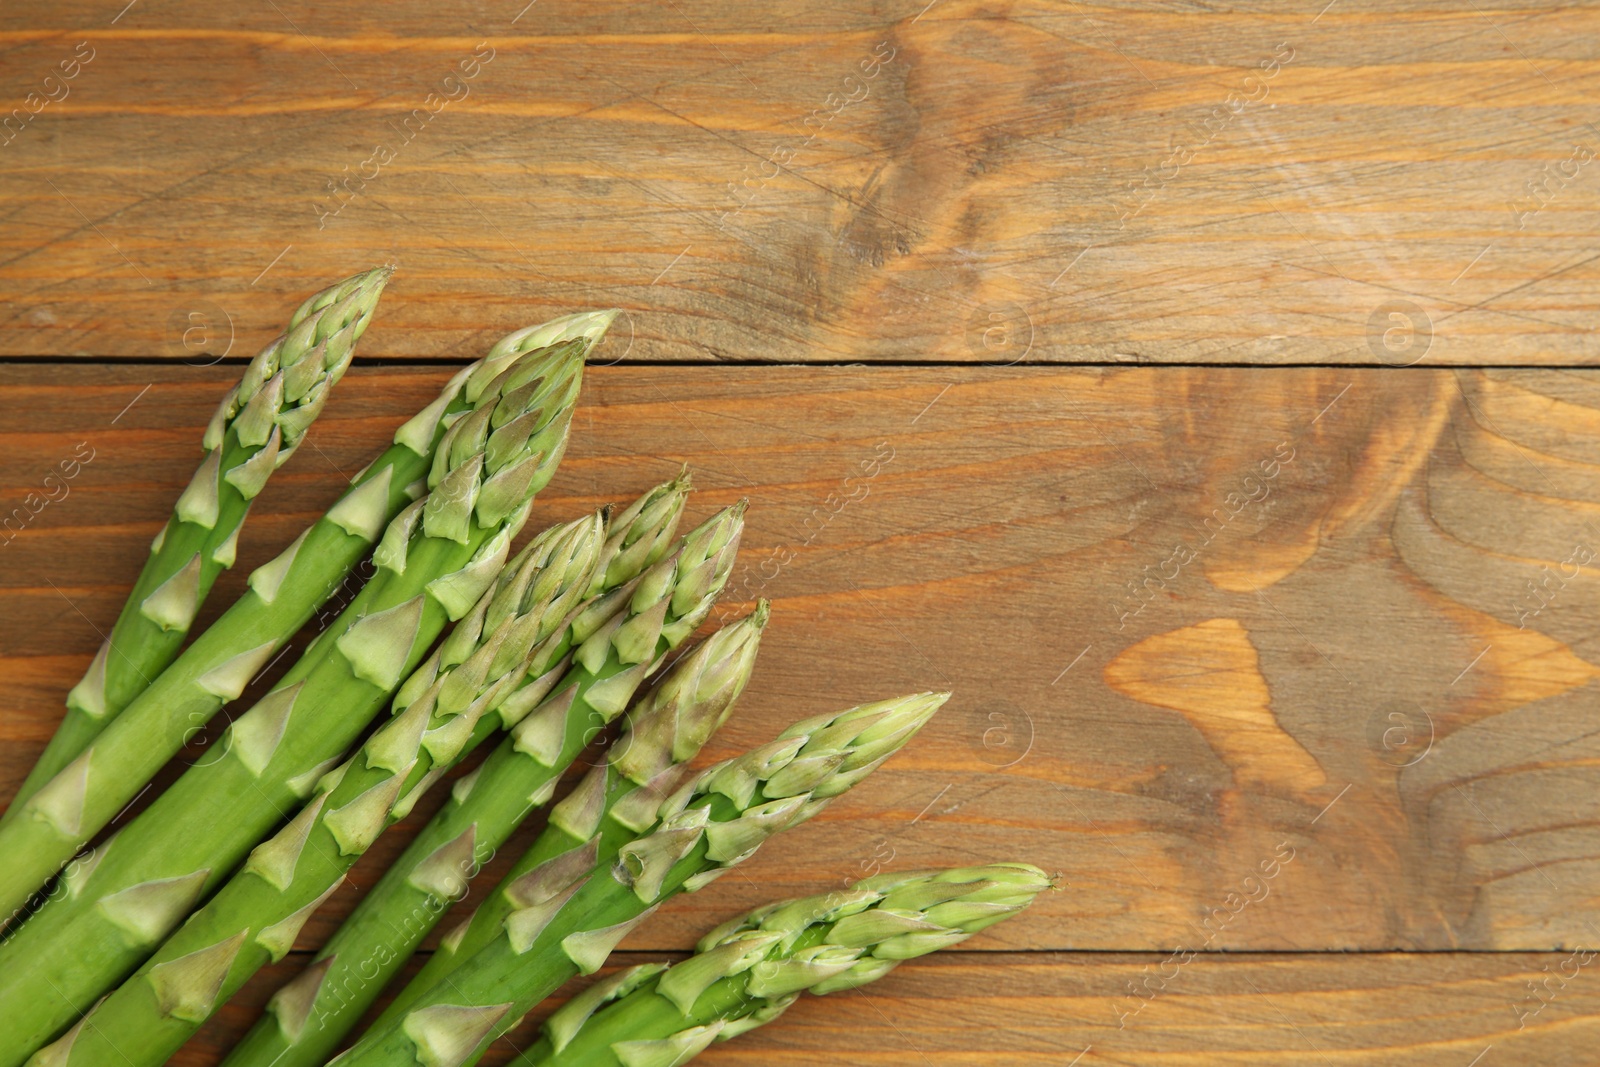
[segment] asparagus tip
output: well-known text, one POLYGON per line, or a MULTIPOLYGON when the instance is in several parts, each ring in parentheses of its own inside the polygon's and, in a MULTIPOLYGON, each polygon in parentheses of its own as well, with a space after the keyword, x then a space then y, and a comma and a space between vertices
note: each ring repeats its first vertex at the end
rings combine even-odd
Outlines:
POLYGON ((560 339, 567 340, 582 338, 591 348, 603 336, 620 313, 620 309, 613 308, 597 311, 576 313, 566 317, 560 339))

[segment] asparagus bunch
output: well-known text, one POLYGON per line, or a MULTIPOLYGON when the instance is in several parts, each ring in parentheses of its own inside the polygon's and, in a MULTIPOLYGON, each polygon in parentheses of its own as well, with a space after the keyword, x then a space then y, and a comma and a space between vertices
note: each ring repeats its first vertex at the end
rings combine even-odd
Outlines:
POLYGON ((537 869, 563 855, 589 857, 588 844, 596 840, 592 866, 600 867, 615 859, 619 850, 648 828, 663 801, 681 785, 691 761, 731 712, 748 679, 768 615, 768 603, 762 600, 753 614, 715 634, 683 659, 629 711, 629 728, 612 747, 607 760, 591 769, 573 792, 552 810, 545 830, 495 890, 462 926, 448 935, 441 947, 380 1018, 379 1024, 400 1017, 415 998, 444 979, 464 961, 497 938, 509 914, 527 905, 522 886, 543 880, 537 869))
POLYGON ((596 972, 617 943, 674 893, 697 890, 755 852, 767 838, 807 819, 872 771, 917 732, 945 700, 948 694, 918 694, 799 722, 773 742, 699 774, 660 805, 647 832, 622 847, 614 864, 597 863, 598 839, 542 866, 520 886, 523 906, 507 915, 495 940, 461 962, 444 981, 411 998, 411 1006, 397 1019, 375 1025, 340 1061, 341 1067, 396 1067, 418 1063, 428 1067, 464 1067, 477 1062, 488 1043, 515 1024, 527 1010, 576 974, 596 972))
MULTIPOLYGON (((548 611, 536 614, 530 608, 520 619, 485 628, 490 619, 504 620, 504 605, 473 614, 461 622, 435 654, 403 686, 396 701, 409 709, 420 699, 416 694, 439 679, 441 667, 447 672, 463 651, 471 661, 476 641, 491 640, 497 649, 489 665, 501 681, 490 708, 484 695, 466 701, 478 710, 470 722, 458 716, 447 733, 459 760, 498 727, 514 724, 548 693, 552 683, 562 677, 573 645, 603 624, 614 611, 596 607, 596 595, 629 582, 665 552, 680 515, 688 487, 686 475, 655 488, 604 527, 603 545, 585 536, 578 552, 560 552, 571 559, 570 571, 581 557, 589 559, 580 582, 575 571, 559 587, 589 598, 563 617, 548 611), (525 650, 520 663, 508 651, 525 650), (552 620, 558 623, 552 633, 542 633, 552 620)), ((419 778, 414 772, 400 791, 392 811, 396 818, 403 817, 423 791, 445 768, 438 765, 419 778)), ((561 536, 559 532, 548 532, 525 549, 511 575, 542 557, 543 543, 559 549, 547 539, 561 536)), ((456 682, 444 693, 447 701, 460 703, 462 679, 474 680, 487 654, 480 652, 469 674, 455 673, 456 682)), ((298 870, 289 890, 304 890, 316 880, 309 868, 303 875, 298 870)), ((188 935, 193 920, 179 932, 180 939, 188 935)), ((212 904, 229 895, 226 886, 212 904)), ((210 905, 202 911, 226 915, 210 905)), ((249 890, 242 887, 235 892, 248 898, 249 890)), ((299 830, 292 822, 283 834, 299 830)))
POLYGON ((727 1040, 778 1018, 805 990, 820 995, 855 988, 883 977, 904 960, 946 948, 1025 909, 1051 882, 1044 872, 1025 864, 997 864, 939 871, 880 875, 858 882, 848 890, 766 906, 715 929, 699 942, 697 955, 677 965, 649 964, 623 970, 585 989, 546 1020, 541 1041, 514 1061, 519 1067, 679 1067, 716 1041, 727 1040))
MULTIPOLYGON (((430 739, 442 737, 448 754, 465 734, 448 724, 486 713, 497 694, 504 695, 504 680, 478 684, 481 694, 469 697, 465 692, 482 672, 482 663, 504 656, 504 642, 482 643, 453 677, 468 676, 465 687, 439 678, 338 773, 338 781, 275 838, 256 849, 246 867, 205 906, 194 914, 134 976, 99 1004, 67 1036, 39 1054, 40 1060, 59 1067, 115 1061, 133 1067, 161 1064, 261 966, 286 954, 304 921, 341 882, 346 871, 371 842, 415 782, 427 782, 430 739), (444 714, 447 699, 458 711, 444 714)), ((676 666, 659 692, 670 691, 678 697, 655 705, 655 717, 671 716, 683 736, 705 738, 730 709, 753 664, 755 626, 745 623, 724 631, 732 640, 709 642, 676 666), (704 700, 695 700, 693 688, 709 683, 704 700), (726 649, 735 653, 732 659, 715 654, 726 649)), ((527 586, 520 576, 494 595, 502 601, 527 586)), ((477 614, 497 614, 487 595, 477 614)))
POLYGON ((241 380, 216 409, 202 441, 206 456, 159 535, 118 618, 81 681, 68 693, 66 717, 0 820, 12 819, 27 799, 72 761, 175 657, 219 573, 233 565, 238 535, 251 503, 273 473, 293 453, 347 368, 392 270, 386 266, 358 274, 307 298, 293 314, 285 331, 252 359, 241 380))
MULTIPOLYGON (((517 512, 516 498, 548 460, 558 459, 570 413, 565 406, 547 411, 527 406, 538 386, 520 378, 512 394, 502 397, 499 389, 526 354, 556 344, 539 366, 566 367, 560 376, 575 394, 582 349, 603 334, 615 312, 569 316, 510 336, 448 383, 441 396, 396 432, 395 444, 362 473, 342 499, 280 555, 251 574, 248 590, 84 751, 29 799, 18 817, 0 827, 0 851, 8 860, 0 874, 0 914, 13 913, 141 790, 193 730, 241 692, 383 534, 373 561, 392 570, 405 565, 404 550, 419 522, 431 546, 421 554, 435 556, 412 574, 446 575, 482 543, 466 545, 475 504, 487 520, 495 509, 507 520, 517 512), (551 431, 537 441, 547 454, 534 464, 522 452, 534 428, 551 431), (422 477, 428 477, 431 504, 414 500, 422 477), (487 463, 494 480, 484 482, 487 463)), ((302 659, 296 670, 308 671, 319 646, 384 641, 383 625, 404 622, 375 603, 384 582, 375 579, 302 659), (349 638, 342 634, 359 616, 372 614, 349 638)), ((455 582, 482 581, 486 559, 455 582)), ((476 597, 457 594, 450 599, 460 614, 476 597)), ((446 596, 451 580, 440 579, 434 589, 446 596)))
POLYGON ((641 683, 706 619, 732 568, 743 520, 743 503, 723 510, 683 538, 675 552, 628 585, 602 597, 585 614, 604 621, 576 647, 571 668, 540 707, 527 711, 479 768, 458 783, 449 802, 424 829, 324 947, 309 969, 278 992, 269 1008, 274 1018, 263 1019, 227 1061, 231 1065, 270 1063, 278 1067, 321 1064, 379 994, 486 858, 494 853, 531 812, 549 801, 561 775, 603 727, 621 713, 641 683))
POLYGON ((65 1037, 35 1057, 50 1064, 161 1064, 256 971, 289 951, 303 923, 341 883, 354 862, 440 775, 466 753, 474 726, 509 700, 534 700, 560 677, 554 670, 529 678, 530 665, 544 660, 543 645, 560 638, 591 585, 605 543, 603 515, 598 514, 543 532, 522 551, 422 668, 411 675, 394 700, 394 717, 368 739, 357 753, 324 778, 315 797, 275 836, 256 848, 243 868, 177 930, 133 976, 93 1008, 65 1037))
MULTIPOLYGON (((77 872, 64 895, 50 901, 0 950, 0 1065, 14 1064, 70 1023, 160 944, 177 923, 283 817, 305 799, 428 650, 448 619, 462 618, 494 580, 509 555, 509 543, 526 519, 532 497, 549 479, 564 449, 586 348, 610 318, 606 314, 548 328, 525 329, 501 341, 463 383, 473 410, 450 423, 428 476, 429 493, 396 515, 372 556, 378 571, 335 623, 317 639, 272 691, 229 728, 222 757, 192 768, 77 872), (579 337, 549 346, 543 342, 576 326, 579 337)), ((80 760, 93 758, 131 718, 125 714, 80 760)), ((116 768, 104 759, 105 774, 88 780, 90 797, 116 768)), ((276 588, 271 576, 256 586, 276 588)))

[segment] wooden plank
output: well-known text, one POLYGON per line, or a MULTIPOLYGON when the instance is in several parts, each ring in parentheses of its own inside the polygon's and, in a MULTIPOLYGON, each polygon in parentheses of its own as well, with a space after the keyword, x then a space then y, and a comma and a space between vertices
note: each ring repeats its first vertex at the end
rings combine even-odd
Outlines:
MULTIPOLYGON (((696 1064, 802 1066, 843 1061, 880 1067, 1070 1067, 1280 1067, 1488 1067, 1491 1063, 1587 1067, 1600 1034, 1600 991, 1593 953, 1524 954, 1202 955, 1182 964, 1162 955, 948 952, 908 963, 887 978, 856 992, 801 999, 782 1019, 705 1053, 696 1064)), ((249 986, 172 1061, 175 1067, 210 1067, 254 1019, 274 987, 292 973, 287 961, 249 986)), ((491 1067, 508 1062, 535 1037, 540 1019, 560 1001, 546 1005, 482 1060, 491 1067)), ((623 952, 624 963, 661 957, 623 952)))
POLYGON ((1586 364, 1600 194, 1587 106, 1597 80, 1595 8, 1441 0, 1402 5, 1249 2, 1199 14, 1186 5, 936 2, 836 5, 502 3, 453 13, 413 0, 366 9, 287 2, 242 13, 197 3, 121 5, 71 0, 11 11, 0 39, 8 59, 0 87, 0 199, 8 205, 0 235, 0 354, 248 356, 306 292, 365 265, 392 259, 403 267, 363 349, 369 359, 462 355, 497 333, 559 310, 613 303, 630 312, 608 356, 639 360, 1232 362, 1586 364))
MULTIPOLYGON (((667 906, 640 947, 682 949, 718 915, 878 870, 1022 858, 1063 874, 1066 888, 992 934, 992 949, 1552 949, 1600 941, 1592 889, 1599 859, 1594 716, 1600 606, 1591 523, 1599 498, 1600 383, 1589 373, 1207 369, 616 368, 589 372, 569 456, 541 502, 537 522, 561 520, 639 491, 688 463, 698 482, 694 517, 748 495, 749 528, 724 615, 767 595, 775 602, 761 664, 740 711, 704 755, 718 759, 773 736, 787 721, 893 693, 948 686, 956 697, 915 743, 852 795, 712 887, 667 906)), ((96 451, 58 499, 0 548, 0 789, 9 794, 53 729, 64 693, 88 661, 166 511, 191 472, 202 425, 232 372, 225 368, 101 366, 91 378, 58 364, 0 367, 0 500, 11 513, 81 441, 96 451)), ((448 367, 353 370, 302 450, 265 490, 212 612, 325 505, 401 420, 433 394, 448 367)), ((406 837, 389 834, 354 878, 363 886, 406 837)), ((355 897, 352 890, 312 924, 321 937, 355 897)))

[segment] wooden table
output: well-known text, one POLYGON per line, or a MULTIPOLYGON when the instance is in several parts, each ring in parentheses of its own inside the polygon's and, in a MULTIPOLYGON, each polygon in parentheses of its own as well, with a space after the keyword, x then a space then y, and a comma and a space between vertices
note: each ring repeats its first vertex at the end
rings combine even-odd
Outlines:
MULTIPOLYGON (((747 495, 750 525, 727 613, 769 596, 774 612, 757 678, 706 760, 767 739, 787 721, 893 692, 948 686, 956 696, 917 742, 835 808, 631 937, 619 959, 661 957, 741 908, 887 870, 1018 858, 1061 872, 1061 887, 1020 918, 857 993, 800 1004, 786 1020, 705 1054, 707 1064, 1577 1065, 1597 1056, 1600 725, 1600 386, 1591 336, 1600 218, 1600 7, 1442 0, 1178 5, 908 0, 902 4, 528 3, 231 6, 137 0, 12 3, 0 18, 6 127, 0 133, 0 503, 26 519, 0 550, 0 791, 10 793, 42 746, 196 458, 200 430, 221 392, 304 294, 368 264, 400 265, 357 362, 300 454, 271 483, 207 612, 214 616, 454 368, 509 329, 572 309, 625 309, 587 378, 570 454, 536 513, 551 522, 636 493, 689 463, 696 516, 747 495), (94 452, 63 498, 38 506, 51 467, 84 446, 94 452)), ((359 896, 348 887, 311 923, 293 957, 255 982, 173 1062, 211 1065, 359 896)), ((355 871, 365 885, 427 812, 419 811, 355 871)))

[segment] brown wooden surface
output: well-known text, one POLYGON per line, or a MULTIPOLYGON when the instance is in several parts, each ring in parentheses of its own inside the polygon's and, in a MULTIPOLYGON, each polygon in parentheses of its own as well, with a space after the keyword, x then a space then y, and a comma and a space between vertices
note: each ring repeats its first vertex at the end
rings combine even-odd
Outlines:
MULTIPOLYGON (((846 800, 701 894, 675 901, 628 943, 628 960, 675 952, 737 909, 887 870, 1017 857, 1061 873, 1063 890, 969 944, 706 1054, 717 1064, 1574 1065, 1594 1062, 1599 859, 1600 379, 1575 368, 1593 363, 1600 6, 1458 0, 1165 3, 988 2, 580 4, 565 0, 340 5, 61 0, 0 10, 0 117, 20 121, 74 56, 94 55, 0 151, 0 518, 24 508, 26 530, 0 534, 0 796, 9 795, 43 744, 195 460, 199 432, 221 392, 304 293, 375 261, 400 265, 357 362, 302 452, 270 484, 202 623, 303 526, 456 364, 510 328, 580 307, 625 309, 588 380, 570 454, 538 512, 552 522, 637 492, 689 462, 699 485, 692 515, 750 496, 749 533, 725 614, 767 595, 775 606, 756 680, 707 761, 767 738, 789 720, 895 691, 948 686, 957 695, 912 747, 846 800), (329 183, 359 170, 379 145, 395 153, 335 217, 329 183), (401 123, 457 74, 468 89, 408 137, 401 123), (40 507, 51 469, 90 450, 66 497, 40 507)), ((368 856, 284 964, 259 977, 173 1062, 212 1065, 429 813, 427 802, 368 856)))
POLYGON ((9 112, 83 42, 94 57, 1 151, 0 353, 199 357, 274 328, 284 301, 369 262, 398 261, 407 297, 380 313, 394 329, 367 353, 396 357, 458 355, 516 323, 577 304, 615 303, 632 314, 615 349, 637 359, 1345 362, 1590 363, 1588 298, 1600 273, 1590 240, 1600 216, 1592 101, 1600 80, 1600 11, 1594 6, 1460 0, 1258 0, 1227 5, 951 0, 826 5, 680 0, 659 4, 505 0, 473 4, 256 5, 64 0, 9 4, 0 27, 0 102, 9 112), (495 56, 461 86, 442 83, 483 41, 495 56), (408 140, 401 123, 433 93, 438 111, 408 140), (359 194, 335 217, 329 188, 353 173, 359 194))

